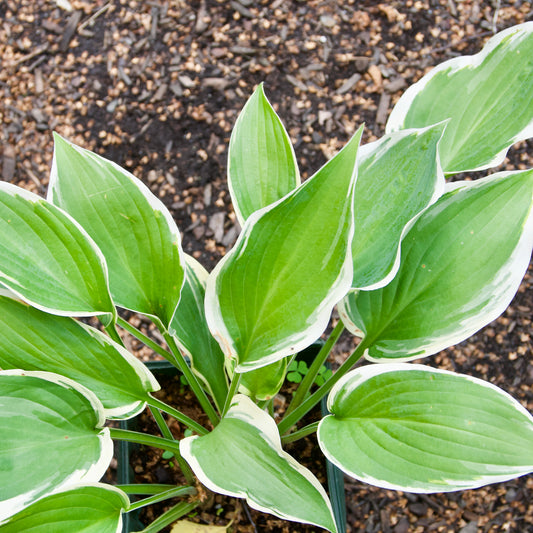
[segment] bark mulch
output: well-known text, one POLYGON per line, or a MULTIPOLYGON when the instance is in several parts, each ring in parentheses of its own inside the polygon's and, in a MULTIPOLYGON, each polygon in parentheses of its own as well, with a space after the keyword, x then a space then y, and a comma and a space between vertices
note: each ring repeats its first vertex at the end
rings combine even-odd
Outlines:
MULTIPOLYGON (((225 180, 227 147, 233 122, 256 84, 264 81, 266 93, 285 123, 293 141, 303 177, 308 177, 342 146, 361 123, 365 123, 364 143, 383 135, 386 118, 403 90, 436 64, 460 54, 476 53, 494 32, 533 18, 532 2, 496 0, 317 1, 265 0, 138 1, 134 0, 3 0, 0 5, 0 177, 44 195, 52 156, 52 130, 119 163, 147 183, 169 207, 183 233, 183 248, 210 269, 233 244, 239 231, 225 180)), ((533 532, 533 477, 527 477, 474 491, 425 496, 381 490, 346 479, 349 530, 355 532, 533 532)), ((531 411, 533 407, 531 347, 533 297, 531 268, 513 302, 504 315, 468 340, 423 362, 481 377, 504 388, 531 411)), ((515 145, 502 167, 532 168, 531 141, 515 145)), ((340 347, 348 351, 353 341, 346 337, 340 347)))

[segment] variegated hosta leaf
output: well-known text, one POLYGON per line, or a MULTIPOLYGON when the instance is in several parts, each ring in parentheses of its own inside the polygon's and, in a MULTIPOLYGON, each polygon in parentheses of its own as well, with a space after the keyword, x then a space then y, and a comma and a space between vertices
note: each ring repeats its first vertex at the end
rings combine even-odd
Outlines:
POLYGON ((105 261, 100 251, 84 230, 70 217, 60 209, 34 194, 6 182, 0 182, 0 282, 19 297, 34 306, 54 314, 70 316, 99 316, 106 325, 115 319, 116 313, 109 291, 105 261))
POLYGON ((236 371, 245 372, 279 360, 306 347, 319 337, 327 325, 333 305, 348 291, 352 278, 351 244, 353 232, 353 191, 356 175, 356 156, 362 130, 360 129, 343 149, 310 179, 280 201, 253 214, 248 220, 236 245, 223 259, 208 278, 206 292, 206 317, 210 329, 227 356, 237 361, 236 371))
POLYGON ((171 323, 170 330, 176 339, 181 351, 190 359, 192 370, 212 397, 220 410, 224 405, 228 390, 228 385, 224 367, 224 356, 220 347, 208 329, 204 311, 205 283, 209 273, 192 257, 184 254, 186 261, 186 278, 181 293, 181 298, 171 323))
POLYGON ((65 532, 102 533, 120 533, 122 529, 122 514, 129 506, 129 499, 125 493, 113 486, 102 484, 78 486, 59 493, 49 495, 39 500, 0 524, 0 533, 20 533, 24 531, 35 533, 65 532))
POLYGON ((199 479, 206 487, 218 493, 245 499, 252 508, 267 512, 288 520, 314 524, 330 531, 336 531, 331 505, 324 490, 314 475, 282 450, 280 438, 275 421, 246 396, 238 394, 234 398, 227 414, 212 432, 202 437, 187 437, 180 442, 180 451, 199 479))
POLYGON ((363 331, 368 348, 367 357, 372 360, 395 359, 410 359, 430 355, 465 339, 499 316, 510 303, 529 264, 533 242, 533 170, 500 173, 472 182, 457 182, 449 186, 450 191, 421 214, 402 241, 400 269, 392 282, 381 289, 348 294, 339 307, 342 319, 351 332, 363 331))
POLYGON ((386 128, 387 133, 401 129, 428 126, 450 118, 439 147, 442 166, 445 174, 493 167, 503 162, 509 147, 517 141, 533 136, 533 21, 501 31, 489 40, 481 52, 475 55, 454 58, 439 65, 406 91, 393 109, 386 128))
POLYGON ((30 503, 52 492, 76 483, 98 481, 106 471, 113 454, 113 445, 108 429, 102 427, 105 420, 102 404, 91 391, 73 381, 58 375, 46 372, 30 372, 18 370, 0 371, 0 469, 0 520, 11 516, 30 503))
POLYGON ((184 274, 181 256, 180 234, 172 217, 162 202, 153 195, 145 185, 131 174, 117 165, 89 151, 74 145, 55 134, 54 156, 48 194, 49 200, 71 214, 93 238, 104 254, 109 270, 110 291, 117 305, 160 320, 164 328, 168 328, 179 300, 184 274))
POLYGON ((445 125, 440 124, 423 129, 417 130, 405 130, 387 135, 375 142, 360 147, 358 159, 358 175, 354 196, 354 216, 356 232, 353 239, 352 250, 354 270, 352 287, 357 288, 376 288, 386 285, 394 276, 399 266, 401 238, 410 220, 441 195, 444 189, 444 176, 440 167, 437 151, 437 146, 442 135, 445 125))
POLYGON ((467 376, 417 365, 397 364, 371 365, 353 371, 342 378, 333 389, 328 399, 328 408, 332 414, 321 421, 318 432, 319 445, 327 458, 346 473, 362 481, 385 488, 423 493, 462 490, 511 479, 533 471, 533 418, 521 405, 502 390, 487 382, 467 376))
POLYGON ((287 367, 287 362, 288 358, 284 358, 280 360, 260 368, 242 374, 239 383, 239 390, 255 400, 263 401, 271 399, 278 393, 284 383, 287 367))
POLYGON ((298 186, 300 182, 299 173, 291 141, 282 123, 265 96, 262 83, 260 84, 250 98, 237 119, 230 141, 228 159, 228 183, 233 205, 241 226, 252 213, 277 201, 298 186))
POLYGON ((70 318, 51 315, 30 307, 18 301, 0 296, 0 369, 20 369, 53 372, 74 380, 94 392, 103 405, 106 418, 126 418, 134 416, 143 410, 150 391, 159 390, 159 384, 143 364, 126 350, 97 330, 70 318))

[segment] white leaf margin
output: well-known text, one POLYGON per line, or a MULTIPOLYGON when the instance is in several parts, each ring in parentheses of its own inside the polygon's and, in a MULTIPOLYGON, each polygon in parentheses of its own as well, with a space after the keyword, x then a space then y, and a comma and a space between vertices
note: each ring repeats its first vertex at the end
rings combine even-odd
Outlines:
MULTIPOLYGON (((54 132, 54 136, 60 137, 59 138, 82 156, 90 158, 100 166, 105 169, 105 165, 109 165, 125 178, 129 180, 141 193, 155 213, 160 213, 166 222, 169 229, 170 233, 174 239, 172 245, 177 246, 180 259, 180 265, 185 269, 184 253, 182 247, 180 232, 175 221, 165 205, 142 181, 116 163, 97 154, 91 151, 81 147, 71 142, 54 132)), ((54 197, 60 199, 61 197, 58 186, 59 179, 57 167, 56 147, 54 143, 54 150, 46 200, 55 206, 54 197)), ((155 315, 149 316, 159 323, 161 322, 155 315)), ((179 301, 179 299, 173 313, 175 314, 179 301)), ((184 273, 182 284, 186 281, 184 273)), ((136 310, 128 309, 133 312, 137 312, 136 310)), ((166 325, 163 329, 167 330, 166 325)))
MULTIPOLYGON (((121 498, 124 503, 124 505, 120 514, 115 533, 122 533, 123 521, 122 516, 124 511, 127 511, 130 505, 130 502, 127 494, 115 486, 104 483, 94 482, 92 483, 76 483, 52 492, 34 501, 30 505, 34 504, 47 497, 52 495, 65 493, 88 487, 93 487, 117 493, 121 498)), ((12 519, 16 516, 12 515, 5 519, 0 519, 0 526, 9 524, 12 519)))
MULTIPOLYGON (((145 388, 150 388, 150 392, 156 392, 161 389, 160 385, 152 373, 147 366, 125 348, 117 343, 109 337, 98 330, 81 322, 77 322, 87 333, 101 344, 113 347, 118 354, 133 368, 136 374, 145 388)), ((142 412, 146 406, 146 401, 139 400, 128 405, 111 409, 104 408, 104 416, 108 419, 120 419, 131 418, 142 412)))
MULTIPOLYGON (((486 58, 503 40, 507 40, 511 43, 521 40, 533 32, 533 20, 506 29, 493 36, 485 45, 481 51, 476 54, 468 56, 462 56, 450 59, 438 65, 404 92, 390 113, 385 129, 386 134, 402 129, 407 114, 415 98, 438 73, 448 71, 450 75, 460 70, 479 67, 486 58)), ((451 174, 469 171, 486 170, 503 163, 510 146, 520 141, 525 140, 533 136, 533 117, 528 125, 511 139, 507 148, 494 155, 490 161, 474 169, 461 169, 450 171, 451 174)))
MULTIPOLYGON (((231 175, 230 168, 231 152, 232 148, 235 144, 235 136, 241 123, 244 121, 247 109, 251 104, 251 100, 254 95, 253 93, 245 104, 238 116, 232 131, 228 148, 227 169, 228 180, 227 181, 231 199, 238 198, 231 175)), ((262 81, 256 89, 256 91, 260 91, 258 97, 263 99, 274 115, 282 129, 286 140, 290 147, 296 172, 296 179, 295 188, 299 187, 301 183, 300 173, 293 145, 289 135, 281 119, 271 104, 264 91, 264 85, 262 81)), ((237 219, 242 228, 246 221, 237 202, 232 202, 237 219)))
MULTIPOLYGON (((191 286, 201 284, 204 288, 204 292, 209 273, 195 258, 188 254, 184 253, 185 263, 184 284, 190 282, 191 286)), ((211 385, 199 371, 195 367, 193 355, 184 343, 180 340, 176 330, 172 326, 172 321, 169 327, 169 332, 173 337, 182 355, 189 359, 191 369, 197 378, 201 381, 202 385, 209 393, 214 400, 215 397, 211 385)), ((194 298, 199 310, 204 306, 204 300, 199 300, 197 291, 193 289, 194 298)), ((178 308, 176 306, 175 316, 178 308)))
MULTIPOLYGON (((444 194, 446 182, 444 173, 442 168, 438 149, 444 133, 446 124, 451 120, 447 119, 439 123, 422 128, 409 128, 404 130, 394 131, 387 134, 379 140, 363 145, 359 149, 358 161, 374 155, 379 158, 380 152, 386 152, 389 148, 383 145, 388 137, 395 143, 400 141, 412 134, 419 136, 438 125, 443 124, 444 126, 441 136, 436 145, 436 176, 434 190, 433 194, 426 206, 406 223, 401 233, 397 248, 395 259, 390 271, 383 279, 373 284, 362 287, 352 287, 352 289, 361 290, 375 290, 383 287, 389 284, 395 277, 400 267, 401 251, 401 243, 406 234, 413 225, 419 216, 440 198, 444 194)), ((356 203, 357 199, 355 196, 354 200, 356 203)))
MULTIPOLYGON (((107 265, 105 258, 103 254, 95 242, 85 230, 71 215, 52 203, 31 192, 10 183, 0 181, 0 191, 3 191, 14 197, 19 196, 25 200, 33 204, 46 204, 50 208, 73 224, 94 251, 97 258, 101 266, 106 282, 106 287, 110 302, 114 303, 109 288, 109 279, 107 265)), ((49 313, 60 316, 78 317, 99 316, 111 316, 110 323, 116 323, 117 313, 114 304, 112 313, 108 312, 70 312, 46 307, 31 300, 20 293, 16 288, 22 286, 15 280, 9 278, 10 284, 7 283, 8 277, 1 271, 0 272, 4 278, 2 285, 19 299, 40 310, 49 313)), ((1 294, 6 295, 6 293, 3 289, 1 294)))
POLYGON ((26 371, 18 369, 0 370, 0 376, 25 376, 37 378, 57 384, 68 390, 74 390, 86 398, 97 415, 97 422, 95 427, 102 429, 97 436, 101 446, 99 459, 86 470, 78 470, 73 472, 65 479, 51 490, 45 493, 40 498, 34 498, 35 494, 39 493, 40 489, 21 494, 0 502, 0 522, 5 519, 15 514, 30 504, 50 494, 63 491, 69 487, 87 482, 98 482, 105 473, 113 457, 113 442, 110 436, 110 428, 104 427, 105 417, 103 405, 93 392, 75 381, 55 373, 39 371, 26 371))
MULTIPOLYGON (((261 359, 260 364, 255 363, 247 364, 237 364, 233 371, 244 373, 273 363, 289 355, 293 355, 306 348, 320 337, 328 325, 333 307, 350 291, 353 278, 353 263, 351 242, 354 234, 353 214, 354 206, 354 190, 357 178, 358 167, 357 160, 360 147, 359 145, 355 155, 354 167, 351 178, 350 192, 347 198, 351 197, 350 213, 346 216, 351 217, 348 239, 347 253, 342 267, 329 292, 312 314, 307 328, 287 338, 291 342, 289 347, 276 350, 267 357, 261 359)), ((233 249, 222 258, 209 275, 206 282, 205 309, 206 320, 212 335, 217 341, 228 359, 238 359, 238 354, 222 316, 217 297, 217 285, 218 275, 230 259, 238 252, 237 258, 245 253, 252 228, 260 218, 278 205, 308 186, 316 176, 329 164, 331 158, 312 176, 297 188, 288 193, 277 201, 253 213, 246 221, 242 231, 233 249)), ((363 129, 362 125, 347 143, 334 157, 336 157, 350 145, 358 137, 360 142, 363 129)))
MULTIPOLYGON (((322 497, 331 514, 332 523, 336 524, 331 504, 325 490, 313 474, 282 449, 281 441, 277 427, 273 419, 264 411, 259 408, 248 396, 241 394, 236 394, 233 399, 225 418, 232 418, 240 420, 260 430, 261 435, 269 446, 274 449, 280 458, 287 462, 289 466, 308 480, 322 497)), ((214 492, 238 498, 244 498, 251 507, 262 512, 274 514, 280 518, 320 526, 322 525, 304 521, 299 517, 289 515, 275 508, 266 507, 255 501, 253 495, 248 495, 246 491, 233 492, 219 486, 212 482, 195 457, 192 448, 194 441, 200 436, 190 436, 180 441, 180 453, 189 464, 201 483, 214 492)))
MULTIPOLYGON (((329 394, 327 402, 328 410, 333 412, 336 396, 341 393, 349 394, 363 383, 381 374, 396 372, 422 371, 428 373, 445 374, 460 378, 494 391, 519 413, 528 418, 533 428, 533 416, 516 400, 510 394, 491 383, 475 377, 446 370, 433 368, 418 364, 390 363, 385 365, 366 365, 351 371, 341 378, 334 386, 329 394)), ((433 489, 424 490, 419 487, 414 487, 397 485, 368 476, 362 476, 348 470, 331 454, 321 437, 321 430, 325 419, 336 416, 330 413, 320 421, 317 432, 319 446, 326 458, 344 472, 355 479, 385 489, 396 490, 414 493, 435 493, 433 489)), ((515 478, 519 475, 524 475, 533 471, 533 463, 529 468, 512 474, 493 476, 480 476, 476 482, 462 484, 455 480, 450 481, 451 486, 448 490, 444 485, 437 492, 453 492, 458 490, 475 489, 491 483, 504 482, 515 478)))
MULTIPOLYGON (((528 270, 533 246, 533 197, 532 199, 529 213, 523 225, 522 233, 516 246, 506 264, 508 268, 504 273, 502 268, 498 279, 507 284, 508 288, 505 296, 496 301, 490 309, 484 309, 483 313, 479 314, 476 324, 458 334, 452 335, 442 338, 439 342, 429 341, 424 345, 420 345, 420 351, 415 355, 404 357, 396 357, 388 359, 386 357, 374 358, 368 354, 369 350, 365 350, 364 356, 369 362, 390 365, 392 360, 396 363, 403 363, 429 356, 467 339, 504 313, 514 298, 524 276, 528 270)), ((463 189, 482 187, 483 184, 517 174, 532 172, 533 169, 517 171, 505 171, 496 173, 474 181, 461 181, 445 183, 444 194, 463 189)), ((359 337, 366 337, 366 331, 355 323, 350 316, 346 306, 348 295, 359 292, 353 289, 337 306, 340 318, 347 329, 353 334, 359 337)), ((405 237, 413 226, 418 218, 431 208, 433 203, 413 218, 410 223, 405 229, 405 237)))

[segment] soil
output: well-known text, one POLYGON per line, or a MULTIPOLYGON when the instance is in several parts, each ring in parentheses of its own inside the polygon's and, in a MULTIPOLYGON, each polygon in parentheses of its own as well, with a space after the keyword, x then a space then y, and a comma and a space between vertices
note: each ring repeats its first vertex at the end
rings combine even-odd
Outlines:
MULTIPOLYGON (((385 119, 404 89, 435 65, 459 54, 476 53, 494 32, 533 18, 533 7, 529 1, 433 0, 380 1, 289 0, 155 0, 148 2, 133 0, 4 0, 0 2, 0 177, 43 195, 46 191, 52 154, 52 130, 119 163, 145 182, 167 204, 183 233, 183 247, 210 270, 234 243, 239 230, 227 190, 225 164, 231 127, 255 85, 264 81, 266 93, 282 118, 293 141, 303 179, 309 176, 343 145, 360 124, 365 123, 364 143, 383 135, 385 119)), ((424 496, 382 490, 346 479, 349 532, 533 532, 533 477, 528 477, 472 491, 424 496)), ((424 363, 481 377, 505 389, 533 412, 532 316, 533 300, 531 267, 508 311, 469 340, 429 358, 424 363)), ((514 146, 500 169, 533 167, 531 140, 514 146)), ((337 365, 354 346, 351 338, 344 336, 331 362, 337 365)), ((154 357, 150 351, 131 343, 141 359, 154 357)))

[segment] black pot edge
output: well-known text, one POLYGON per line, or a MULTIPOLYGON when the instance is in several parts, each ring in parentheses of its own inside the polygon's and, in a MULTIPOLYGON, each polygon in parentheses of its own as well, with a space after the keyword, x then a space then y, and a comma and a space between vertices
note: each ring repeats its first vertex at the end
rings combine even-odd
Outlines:
MULTIPOLYGON (((344 479, 343 472, 326 459, 326 469, 328 489, 338 533, 345 533, 347 524, 344 479)), ((116 441, 117 471, 117 484, 130 484, 135 475, 129 463, 130 455, 137 445, 123 441, 116 441)), ((145 527, 138 519, 139 511, 123 514, 123 533, 128 533, 139 530, 145 527)), ((179 372, 169 361, 150 361, 145 364, 155 374, 174 374, 179 372)), ((304 350, 297 355, 309 361, 320 351, 322 344, 317 342, 304 350)), ((132 429, 135 418, 120 421, 120 429, 132 429)), ((321 402, 321 411, 324 416, 328 414, 327 405, 327 399, 323 398, 321 402)))

